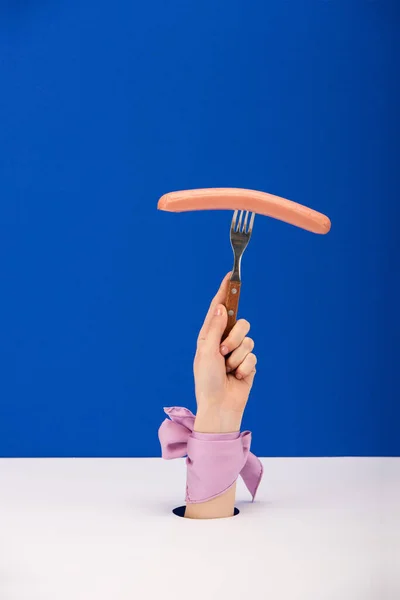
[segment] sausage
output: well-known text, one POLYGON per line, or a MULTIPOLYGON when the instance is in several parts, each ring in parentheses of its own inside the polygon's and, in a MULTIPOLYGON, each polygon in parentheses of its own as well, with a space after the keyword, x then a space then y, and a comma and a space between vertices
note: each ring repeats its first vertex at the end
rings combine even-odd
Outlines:
POLYGON ((317 234, 327 234, 331 227, 330 219, 325 215, 301 204, 267 193, 254 190, 235 188, 205 188, 172 192, 162 196, 158 202, 158 209, 171 212, 180 212, 215 209, 224 210, 246 210, 277 219, 290 224, 317 234))

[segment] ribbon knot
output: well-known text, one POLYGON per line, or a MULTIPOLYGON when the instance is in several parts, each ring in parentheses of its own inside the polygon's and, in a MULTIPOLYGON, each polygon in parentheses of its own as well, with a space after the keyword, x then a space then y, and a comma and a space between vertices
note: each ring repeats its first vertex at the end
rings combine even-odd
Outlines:
POLYGON ((194 414, 185 407, 169 407, 163 409, 169 418, 164 420, 159 429, 158 433, 162 451, 162 458, 169 460, 186 456, 187 471, 186 502, 191 503, 205 502, 222 494, 233 485, 240 474, 254 501, 255 496, 263 474, 263 466, 259 459, 250 451, 251 441, 251 431, 220 434, 206 434, 193 431, 195 418, 194 414))

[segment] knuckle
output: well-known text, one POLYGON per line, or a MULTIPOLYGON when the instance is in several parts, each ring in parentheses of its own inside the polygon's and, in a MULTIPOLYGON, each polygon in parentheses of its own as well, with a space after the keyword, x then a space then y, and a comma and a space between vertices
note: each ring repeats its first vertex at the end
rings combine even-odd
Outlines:
POLYGON ((250 324, 248 320, 244 319, 240 319, 239 321, 241 325, 244 329, 249 330, 250 328, 250 324))
POLYGON ((254 346, 255 344, 253 339, 249 337, 246 337, 244 341, 245 347, 245 348, 251 352, 254 348, 254 346))

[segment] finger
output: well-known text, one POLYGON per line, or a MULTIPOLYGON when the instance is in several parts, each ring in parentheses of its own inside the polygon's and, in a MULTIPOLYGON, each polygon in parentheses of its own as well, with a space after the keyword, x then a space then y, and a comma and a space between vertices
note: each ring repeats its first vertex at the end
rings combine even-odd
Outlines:
POLYGON ((226 297, 228 290, 228 283, 232 272, 231 271, 226 274, 221 283, 220 287, 218 291, 212 300, 203 324, 198 337, 198 340, 204 340, 211 321, 214 315, 217 305, 225 303, 226 297))
POLYGON ((218 356, 219 347, 221 342, 221 339, 226 327, 228 318, 226 307, 222 304, 218 304, 212 316, 204 342, 204 346, 202 346, 206 351, 210 351, 210 355, 214 356, 218 356))
POLYGON ((250 390, 252 388, 254 381, 254 380, 256 373, 256 369, 254 368, 253 370, 248 376, 241 380, 241 381, 245 382, 245 384, 249 386, 250 390))
POLYGON ((226 355, 233 351, 240 346, 244 339, 250 331, 250 323, 244 319, 239 319, 236 323, 232 329, 228 336, 223 342, 220 349, 222 355, 226 355))
POLYGON ((228 373, 234 370, 243 362, 247 355, 253 351, 254 347, 254 341, 249 337, 245 337, 239 347, 234 350, 226 361, 226 370, 228 373))
POLYGON ((257 358, 255 354, 251 353, 246 356, 246 357, 242 363, 238 367, 235 373, 235 377, 238 379, 244 380, 248 383, 252 383, 256 371, 255 367, 257 363, 257 358))

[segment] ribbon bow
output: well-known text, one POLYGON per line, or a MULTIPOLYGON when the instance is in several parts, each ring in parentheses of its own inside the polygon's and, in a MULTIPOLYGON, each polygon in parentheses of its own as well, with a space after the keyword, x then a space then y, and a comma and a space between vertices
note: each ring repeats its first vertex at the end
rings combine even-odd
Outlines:
POLYGON ((191 503, 204 502, 222 494, 233 485, 240 474, 254 501, 255 496, 263 474, 263 466, 259 459, 250 451, 251 437, 251 431, 222 434, 206 434, 193 431, 195 418, 194 414, 185 407, 169 407, 163 409, 170 419, 163 420, 158 433, 162 451, 162 457, 166 460, 187 456, 187 480, 186 501, 191 503))

